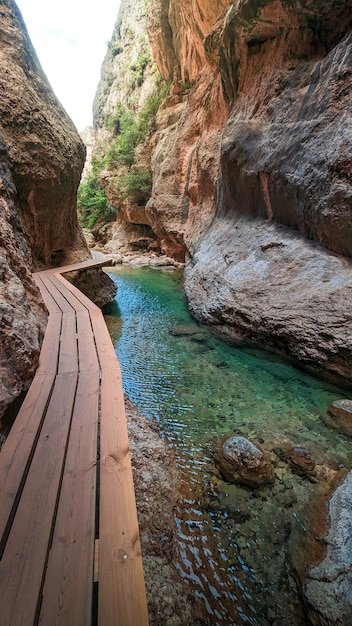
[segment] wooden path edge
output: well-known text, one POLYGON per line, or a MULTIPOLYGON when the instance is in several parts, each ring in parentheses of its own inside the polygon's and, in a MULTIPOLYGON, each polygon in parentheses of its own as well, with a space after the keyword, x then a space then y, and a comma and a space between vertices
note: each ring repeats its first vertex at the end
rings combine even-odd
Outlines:
POLYGON ((33 277, 41 292, 49 314, 37 372, 18 415, 0 454, 0 591, 2 599, 1 626, 53 626, 89 626, 95 619, 98 626, 149 626, 138 524, 120 367, 101 310, 63 276, 66 272, 108 266, 111 258, 105 257, 35 273, 33 277), (97 601, 93 582, 98 579, 97 601), (91 612, 94 604, 98 607, 94 619, 91 612), (51 494, 47 481, 54 486, 51 494), (96 510, 96 492, 99 504, 96 510))

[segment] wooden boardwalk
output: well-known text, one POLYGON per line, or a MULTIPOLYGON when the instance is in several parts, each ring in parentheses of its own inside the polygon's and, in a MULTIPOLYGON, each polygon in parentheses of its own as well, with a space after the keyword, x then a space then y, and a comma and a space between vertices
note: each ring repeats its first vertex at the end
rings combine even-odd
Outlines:
POLYGON ((144 626, 148 624, 144 581, 120 368, 100 309, 62 276, 66 271, 106 265, 106 261, 99 259, 61 268, 35 273, 34 277, 49 311, 49 318, 41 352, 38 370, 0 455, 0 626, 95 626, 144 626))

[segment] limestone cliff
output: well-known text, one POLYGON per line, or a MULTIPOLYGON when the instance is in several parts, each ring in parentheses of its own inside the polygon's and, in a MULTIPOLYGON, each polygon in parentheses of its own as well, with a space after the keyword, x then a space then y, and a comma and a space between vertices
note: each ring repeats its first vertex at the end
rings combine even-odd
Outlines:
POLYGON ((165 86, 152 57, 152 53, 148 37, 146 23, 147 12, 144 0, 122 0, 118 17, 102 68, 101 77, 93 104, 94 138, 93 160, 95 164, 91 173, 93 182, 98 177, 102 181, 114 220, 106 227, 103 219, 94 220, 94 235, 99 242, 108 243, 105 248, 106 252, 114 252, 135 246, 144 248, 155 243, 155 238, 145 206, 150 196, 151 178, 151 155, 154 146, 151 140, 155 125, 155 113, 162 99, 162 92, 165 86))
POLYGON ((27 388, 36 369, 46 318, 44 306, 30 273, 35 267, 57 265, 64 262, 87 258, 89 254, 77 223, 76 206, 76 195, 85 156, 84 146, 73 124, 55 97, 42 70, 17 7, 12 0, 0 0, 0 246, 0 269, 1 273, 0 300, 0 418, 12 400, 27 388))
MULTIPOLYGON (((272 0, 201 0, 192 3, 181 0, 149 0, 132 4, 125 0, 119 20, 120 30, 137 11, 139 23, 146 23, 153 57, 163 80, 171 83, 170 93, 158 110, 156 132, 148 140, 148 151, 140 152, 142 160, 150 153, 151 193, 147 205, 118 209, 118 221, 108 229, 115 250, 132 224, 144 224, 155 249, 181 260, 186 257, 185 287, 192 313, 200 320, 213 326, 230 340, 256 341, 294 357, 301 365, 329 375, 336 381, 351 385, 351 320, 352 192, 351 169, 352 153, 351 119, 352 5, 340 0, 306 1, 272 0)), ((120 38, 114 58, 114 77, 127 65, 122 60, 130 43, 120 38)), ((107 88, 106 100, 112 108, 116 85, 107 88)), ((108 74, 103 71, 99 94, 108 74)), ((120 95, 126 84, 119 78, 120 95)), ((105 68, 112 67, 108 52, 105 68)), ((97 108, 97 121, 104 118, 97 108)))
POLYGON ((2 132, 7 145, 25 233, 31 249, 34 263, 49 266, 87 256, 87 251, 77 223, 76 194, 85 158, 85 148, 73 124, 53 93, 43 72, 29 38, 20 13, 12 0, 4 0, 0 3, 1 31, 0 61, 2 70, 0 76, 0 111, 2 132))
MULTIPOLYGON (((41 340, 46 319, 44 308, 39 292, 31 276, 28 263, 31 255, 22 229, 17 202, 15 186, 11 174, 7 149, 0 132, 0 266, 1 270, 0 299, 0 419, 7 407, 28 385, 35 371, 39 355, 41 340)), ((2 438, 0 433, 0 443, 2 438)))

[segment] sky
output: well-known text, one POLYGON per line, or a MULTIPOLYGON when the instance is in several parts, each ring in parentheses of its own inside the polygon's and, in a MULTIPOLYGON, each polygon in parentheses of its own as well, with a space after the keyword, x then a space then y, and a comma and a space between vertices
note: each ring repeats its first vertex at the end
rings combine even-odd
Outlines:
POLYGON ((120 0, 99 0, 99 2, 90 2, 86 0, 60 0, 60 2, 48 2, 48 0, 16 0, 25 22, 33 45, 54 92, 80 132, 92 123, 92 104, 100 76, 101 66, 107 50, 107 43, 111 38, 115 23, 118 15, 120 0))

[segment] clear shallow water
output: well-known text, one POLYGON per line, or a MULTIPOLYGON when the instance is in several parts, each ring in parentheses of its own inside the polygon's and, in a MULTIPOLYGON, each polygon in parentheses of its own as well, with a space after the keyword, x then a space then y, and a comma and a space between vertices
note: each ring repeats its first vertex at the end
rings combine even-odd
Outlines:
POLYGON ((175 565, 190 587, 190 598, 202 607, 207 624, 250 624, 264 626, 268 624, 306 624, 289 564, 290 535, 293 525, 302 526, 301 514, 319 487, 291 473, 286 464, 276 458, 275 485, 255 492, 224 483, 213 464, 213 449, 219 436, 229 433, 242 434, 273 449, 285 439, 311 450, 322 464, 332 461, 350 469, 352 456, 348 439, 324 426, 319 417, 335 399, 349 395, 303 373, 277 358, 252 349, 238 349, 225 344, 203 329, 192 319, 187 309, 180 272, 123 266, 108 273, 119 287, 115 302, 105 310, 107 322, 121 366, 125 391, 141 413, 156 420, 175 451, 181 482, 175 517, 178 551, 175 565))

